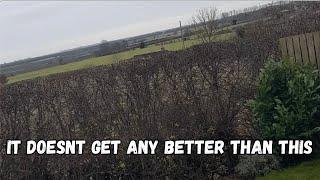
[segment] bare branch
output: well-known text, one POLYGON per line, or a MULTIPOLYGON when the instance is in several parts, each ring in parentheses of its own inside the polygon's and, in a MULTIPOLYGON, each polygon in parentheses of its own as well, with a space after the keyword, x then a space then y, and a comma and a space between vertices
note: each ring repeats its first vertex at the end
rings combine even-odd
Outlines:
POLYGON ((217 25, 215 21, 216 19, 217 13, 217 9, 214 7, 209 7, 211 8, 207 8, 199 9, 196 15, 192 17, 192 26, 195 32, 197 37, 204 43, 207 43, 212 42, 214 34, 215 33, 217 29, 217 25))

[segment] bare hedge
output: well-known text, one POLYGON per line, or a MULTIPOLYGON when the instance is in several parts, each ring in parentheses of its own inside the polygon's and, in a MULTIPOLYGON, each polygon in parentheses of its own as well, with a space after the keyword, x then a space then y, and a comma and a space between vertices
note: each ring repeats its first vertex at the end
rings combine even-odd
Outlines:
MULTIPOLYGON (((5 144, 6 139, 38 140, 43 139, 83 139, 89 142, 98 139, 120 139, 124 142, 134 139, 156 139, 160 140, 177 139, 227 139, 239 137, 239 132, 235 129, 239 126, 239 119, 247 118, 244 112, 245 103, 253 94, 253 78, 247 62, 239 57, 239 47, 233 43, 217 43, 195 47, 186 51, 157 53, 144 59, 139 58, 125 63, 60 74, 22 82, 7 86, 3 90, 5 94, 1 96, 0 107, 1 144, 5 144)), ((228 154, 221 156, 165 156, 160 154, 149 156, 125 156, 123 152, 116 156, 94 156, 88 153, 81 156, 67 156, 29 155, 9 156, 1 155, 1 176, 14 178, 29 177, 72 178, 104 176, 110 177, 139 178, 155 177, 192 178, 211 177, 215 174, 225 175, 230 174, 233 169, 236 158, 228 154)), ((242 135, 251 136, 247 132, 242 135)))

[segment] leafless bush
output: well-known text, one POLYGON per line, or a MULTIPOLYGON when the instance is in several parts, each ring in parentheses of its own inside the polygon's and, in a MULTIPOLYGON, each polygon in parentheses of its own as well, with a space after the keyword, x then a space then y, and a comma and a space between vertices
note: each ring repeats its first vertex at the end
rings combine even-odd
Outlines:
MULTIPOLYGON (((230 43, 216 43, 199 46, 180 52, 166 52, 150 54, 147 59, 140 58, 127 62, 109 66, 105 66, 69 73, 64 73, 44 78, 22 82, 6 86, 0 102, 0 121, 1 131, 0 138, 3 144, 8 139, 20 139, 24 141, 31 139, 83 139, 89 142, 98 139, 120 139, 125 143, 132 139, 157 139, 161 141, 169 139, 208 139, 217 138, 226 140, 238 137, 236 129, 237 115, 246 102, 253 94, 250 82, 250 73, 245 62, 237 57, 238 45, 230 43)), ((232 173, 237 158, 227 153, 222 156, 201 156, 197 155, 179 156, 165 156, 160 153, 155 156, 93 156, 89 153, 79 156, 55 156, 37 155, 1 156, 2 161, 0 175, 7 178, 10 173, 12 179, 19 178, 45 177, 60 178, 96 177, 100 176, 132 178, 161 178, 165 177, 182 178, 210 178, 215 174, 226 175, 232 173)))

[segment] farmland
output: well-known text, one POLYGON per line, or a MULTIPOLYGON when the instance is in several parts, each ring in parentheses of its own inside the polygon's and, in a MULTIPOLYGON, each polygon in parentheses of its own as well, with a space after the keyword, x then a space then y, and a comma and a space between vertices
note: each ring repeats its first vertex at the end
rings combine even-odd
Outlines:
MULTIPOLYGON (((13 83, 18 81, 40 77, 58 73, 66 72, 86 68, 102 65, 107 65, 132 58, 135 56, 149 53, 161 51, 162 45, 158 45, 154 44, 155 45, 150 45, 145 48, 137 48, 127 51, 109 55, 100 57, 92 58, 76 62, 66 64, 40 70, 24 73, 9 77, 9 83, 13 83)), ((168 51, 177 51, 183 49, 182 41, 176 39, 176 42, 168 43, 163 45, 164 49, 168 51)), ((232 38, 234 35, 234 33, 225 33, 227 34, 222 34, 215 36, 215 41, 223 41, 232 38)), ((184 42, 185 48, 187 48, 199 44, 200 42, 199 40, 193 37, 192 39, 189 39, 184 42)))

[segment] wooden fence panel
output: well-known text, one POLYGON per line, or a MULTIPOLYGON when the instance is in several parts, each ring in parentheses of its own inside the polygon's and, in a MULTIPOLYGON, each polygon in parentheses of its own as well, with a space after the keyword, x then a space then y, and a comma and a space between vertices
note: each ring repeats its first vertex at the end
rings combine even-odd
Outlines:
POLYGON ((320 71, 320 32, 312 32, 314 33, 310 33, 293 36, 282 38, 279 40, 279 44, 282 55, 282 57, 288 57, 298 63, 310 64, 315 65, 320 71))
POLYGON ((294 55, 297 63, 302 63, 301 49, 300 46, 300 40, 299 36, 293 36, 293 41, 294 51, 294 55))
POLYGON ((287 41, 288 55, 288 56, 292 58, 293 61, 297 61, 294 59, 296 59, 294 55, 294 49, 293 42, 292 38, 288 38, 287 41))
POLYGON ((288 52, 287 48, 286 39, 285 38, 281 38, 279 41, 282 55, 283 57, 287 57, 288 56, 288 52))
POLYGON ((316 33, 314 33, 314 43, 316 55, 318 69, 320 69, 320 32, 316 33))
POLYGON ((315 51, 314 41, 313 34, 311 33, 307 33, 309 34, 306 34, 307 45, 308 49, 309 57, 310 64, 317 66, 317 62, 315 61, 317 61, 315 51))
POLYGON ((300 41, 300 46, 302 58, 302 62, 306 64, 309 64, 309 56, 308 49, 306 41, 306 39, 305 35, 301 35, 300 37, 299 35, 300 41))

